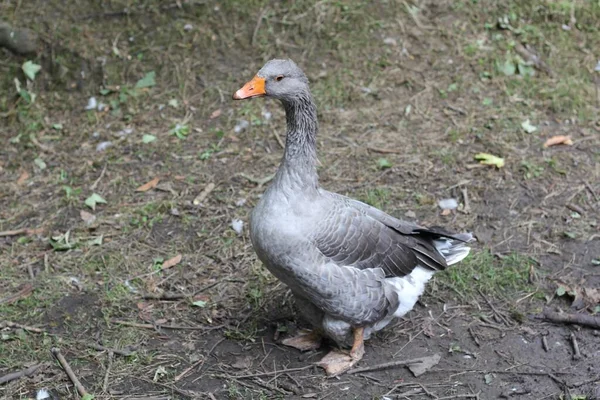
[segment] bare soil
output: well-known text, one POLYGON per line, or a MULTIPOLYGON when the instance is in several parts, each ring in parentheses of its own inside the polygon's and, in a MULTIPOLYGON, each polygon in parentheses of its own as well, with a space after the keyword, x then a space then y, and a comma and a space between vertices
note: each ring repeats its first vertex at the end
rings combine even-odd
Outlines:
POLYGON ((0 246, 0 377, 42 363, 33 375, 0 384, 1 399, 33 399, 42 387, 61 400, 80 397, 49 349, 59 347, 87 391, 97 399, 261 399, 284 398, 349 399, 496 399, 600 399, 600 329, 574 324, 551 323, 538 317, 545 310, 600 317, 600 73, 595 71, 600 45, 600 5, 582 1, 451 1, 313 2, 224 1, 48 2, 0 2, 0 16, 12 25, 32 29, 40 36, 39 55, 27 58, 0 48, 0 246), (323 187, 370 203, 398 217, 474 232, 479 242, 467 261, 437 275, 412 313, 369 340, 361 366, 374 369, 329 380, 315 364, 332 346, 304 354, 281 345, 281 340, 306 324, 298 319, 289 293, 256 259, 248 237, 247 218, 281 158, 285 118, 277 102, 264 99, 233 103, 230 95, 272 57, 291 57, 307 71, 319 108, 320 179, 323 187), (418 378, 402 365, 378 370, 381 364, 440 354, 440 362, 418 378), (479 164, 473 157, 481 152, 503 157, 502 168, 479 164), (27 79, 21 67, 27 59, 42 67, 34 79, 27 79), (542 146, 548 137, 569 135, 573 145, 542 146), (438 200, 456 198, 458 210, 441 211, 438 200), (231 227, 234 220, 244 222, 240 234, 231 227), (94 193, 106 201, 91 206, 94 193), (97 106, 85 110, 92 96, 97 106))

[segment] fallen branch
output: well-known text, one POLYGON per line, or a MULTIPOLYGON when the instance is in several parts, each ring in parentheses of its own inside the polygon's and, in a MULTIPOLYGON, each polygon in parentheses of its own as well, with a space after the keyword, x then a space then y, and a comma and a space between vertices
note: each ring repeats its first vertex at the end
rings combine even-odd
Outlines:
POLYGON ((206 327, 192 326, 171 325, 155 324, 144 324, 126 321, 116 320, 111 320, 111 322, 120 325, 133 327, 147 329, 155 329, 160 328, 164 329, 181 330, 202 330, 211 329, 206 327))
POLYGON ((354 374, 378 370, 390 368, 401 366, 405 366, 422 363, 424 358, 416 358, 418 359, 404 360, 398 360, 390 362, 359 368, 350 370, 345 374, 354 374))
POLYGON ((155 294, 146 294, 142 295, 142 299, 151 300, 163 300, 167 301, 180 300, 190 296, 180 293, 173 293, 165 292, 167 293, 155 294))
POLYGON ((10 382, 14 380, 33 375, 42 365, 43 364, 37 364, 26 369, 16 372, 5 375, 1 377, 0 378, 0 385, 10 382))
POLYGON ((46 331, 40 328, 32 327, 16 323, 9 321, 1 321, 0 324, 0 329, 8 328, 12 328, 23 329, 23 330, 35 333, 45 333, 46 331))
POLYGON ((543 313, 534 316, 535 319, 540 319, 556 323, 571 324, 576 324, 591 327, 596 329, 600 329, 600 317, 594 316, 587 314, 558 313, 547 309, 545 309, 543 313))
POLYGON ((216 374, 211 374, 211 376, 224 378, 231 379, 235 379, 250 378, 277 375, 285 373, 302 371, 313 367, 314 365, 310 364, 303 367, 285 369, 267 372, 243 375, 216 374))
POLYGON ((31 235, 43 233, 43 228, 36 228, 32 229, 28 228, 23 228, 21 229, 5 231, 0 231, 0 237, 4 237, 15 236, 24 234, 27 235, 31 235))
POLYGON ((76 388, 78 392, 81 397, 88 395, 88 393, 76 376, 68 363, 58 348, 52 348, 51 350, 52 354, 57 360, 66 373, 69 378, 76 388))
POLYGON ((107 351, 107 352, 127 357, 132 355, 135 353, 135 349, 134 351, 118 349, 108 348, 103 346, 96 343, 83 343, 87 346, 95 350, 100 351, 107 351))
POLYGON ((34 289, 33 285, 29 284, 26 284, 19 292, 4 298, 0 298, 0 304, 9 304, 14 302, 20 299, 28 296, 32 293, 34 289))

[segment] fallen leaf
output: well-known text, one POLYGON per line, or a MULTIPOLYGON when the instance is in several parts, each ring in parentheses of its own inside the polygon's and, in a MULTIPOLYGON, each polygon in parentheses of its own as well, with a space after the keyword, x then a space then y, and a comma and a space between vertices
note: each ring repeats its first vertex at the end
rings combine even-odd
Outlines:
POLYGON ((107 203, 105 199, 104 199, 99 195, 95 193, 94 193, 85 200, 85 204, 93 210, 95 210, 96 205, 99 204, 105 204, 107 203))
POLYGON ((83 221, 88 225, 91 225, 96 220, 96 216, 84 210, 81 210, 80 212, 80 216, 83 221))
POLYGON ((157 177, 142 185, 135 190, 138 192, 145 192, 156 187, 159 181, 159 178, 157 177))
POLYGON ((491 154, 485 153, 479 153, 475 155, 475 159, 479 161, 481 164, 495 166, 498 168, 502 168, 505 164, 505 160, 502 158, 491 154))
POLYGON ((26 180, 31 176, 29 174, 25 169, 20 175, 16 182, 19 186, 24 184, 26 180))
POLYGON ((521 126, 527 133, 532 133, 536 131, 537 131, 537 127, 531 124, 529 119, 528 119, 522 123, 521 126))
POLYGON ((543 147, 545 148, 556 145, 561 144, 568 145, 572 145, 573 143, 570 137, 570 136, 561 135, 557 135, 550 138, 544 143, 543 147))
POLYGON ((213 111, 210 117, 210 119, 212 119, 216 118, 220 116, 222 112, 221 109, 216 109, 218 110, 213 111))
POLYGON ((148 88, 152 87, 156 85, 155 76, 156 76, 155 71, 150 71, 141 79, 136 83, 135 88, 137 89, 148 88))
POLYGON ((182 259, 182 255, 180 254, 176 256, 163 262, 161 269, 167 269, 172 267, 180 263, 182 259))
POLYGON ((427 372, 433 367, 438 364, 441 358, 440 354, 436 354, 427 357, 423 357, 419 359, 421 362, 413 364, 408 365, 409 370, 413 373, 415 377, 417 377, 427 372))
POLYGON ((34 80, 37 74, 42 68, 40 65, 36 64, 31 61, 27 61, 22 65, 22 69, 25 75, 32 81, 34 80))
POLYGON ((193 306, 200 307, 202 308, 206 306, 206 301, 201 300, 197 300, 192 303, 193 306))
POLYGON ((145 144, 147 144, 156 141, 156 136, 149 134, 144 134, 142 138, 142 142, 145 144))
POLYGON ((244 356, 246 357, 238 357, 235 362, 231 364, 232 367, 238 369, 246 369, 252 366, 252 357, 248 356, 244 356))

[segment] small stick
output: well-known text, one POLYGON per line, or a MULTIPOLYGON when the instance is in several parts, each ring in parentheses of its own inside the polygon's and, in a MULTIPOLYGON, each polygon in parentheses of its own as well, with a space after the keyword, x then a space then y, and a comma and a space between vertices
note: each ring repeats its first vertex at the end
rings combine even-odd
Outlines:
POLYGON ((225 377, 231 379, 236 379, 249 378, 267 376, 276 375, 284 373, 295 372, 302 371, 313 367, 313 365, 307 365, 303 367, 285 369, 268 372, 252 374, 244 375, 227 375, 213 374, 213 376, 220 377, 225 377))
POLYGON ((111 320, 111 322, 120 325, 148 329, 154 329, 159 328, 177 330, 205 330, 211 328, 203 327, 187 326, 173 325, 151 324, 144 324, 126 321, 116 320, 111 320))
POLYGON ((202 367, 205 361, 205 357, 202 357, 201 359, 196 362, 186 369, 181 373, 174 378, 174 382, 177 382, 187 375, 188 373, 198 366, 202 367))
POLYGON ((359 368, 348 371, 346 374, 354 374, 384 369, 400 366, 404 366, 422 363, 424 359, 420 358, 409 360, 399 360, 380 364, 376 365, 359 368))
POLYGON ((567 208, 583 216, 585 213, 585 212, 582 208, 575 204, 569 203, 565 205, 567 208))
POLYGON ((180 293, 173 293, 165 292, 167 293, 155 294, 146 294, 142 295, 143 300, 144 299, 151 300, 165 300, 167 301, 180 300, 190 296, 180 293))
POLYGON ((282 149, 285 149, 285 145, 276 130, 273 131, 273 135, 274 135, 276 140, 282 149))
POLYGON ((463 196, 464 205, 463 210, 463 212, 467 214, 470 213, 470 208, 469 201, 468 192, 466 187, 460 189, 463 196))
POLYGON ((105 164, 102 170, 100 175, 93 183, 90 187, 90 190, 95 190, 98 184, 104 176, 106 171, 107 165, 108 164, 105 164))
POLYGON ((541 337, 543 349, 547 352, 551 351, 550 350, 547 340, 547 339, 546 335, 542 335, 541 337))
POLYGON ((81 397, 88 395, 88 393, 76 376, 68 363, 58 348, 52 348, 51 350, 52 354, 57 360, 60 364, 72 382, 75 386, 78 392, 81 397))
POLYGON ((480 343, 475 333, 472 328, 473 327, 469 327, 469 332, 475 342, 477 346, 480 346, 480 343))
POLYGON ((403 150, 395 149, 377 148, 379 147, 368 146, 367 149, 374 152, 378 153, 387 154, 401 154, 405 152, 403 150))
POLYGON ((203 191, 193 200, 193 205, 197 205, 201 204, 214 189, 216 186, 215 184, 211 182, 212 183, 207 184, 203 191))
POLYGON ((100 345, 96 343, 83 343, 87 346, 98 351, 107 351, 111 353, 127 357, 135 353, 135 351, 124 350, 118 349, 108 348, 104 346, 100 345))
POLYGON ((113 352, 109 350, 108 355, 108 364, 104 378, 103 385, 103 392, 107 393, 107 391, 109 380, 110 371, 112 366, 113 360, 113 352))
POLYGON ((22 234, 31 235, 38 234, 43 232, 43 228, 39 228, 31 229, 27 228, 23 228, 21 229, 4 231, 0 231, 0 237, 4 237, 21 235, 22 234))
POLYGON ((572 332, 571 331, 570 337, 574 351, 573 359, 575 360, 579 360, 582 358, 578 344, 575 334, 572 332))
POLYGON ((546 309, 543 314, 534 316, 534 318, 539 319, 544 319, 555 323, 576 324, 591 327, 596 329, 600 329, 600 317, 598 317, 586 314, 579 314, 559 313, 546 309))
POLYGON ((1 377, 0 378, 0 385, 7 383, 20 378, 22 377, 26 377, 34 374, 42 365, 43 364, 38 364, 17 372, 11 373, 8 374, 1 377))
POLYGON ((20 324, 9 321, 0 321, 0 329, 9 328, 13 328, 22 329, 30 332, 37 333, 45 333, 46 331, 42 329, 34 327, 32 327, 20 324))

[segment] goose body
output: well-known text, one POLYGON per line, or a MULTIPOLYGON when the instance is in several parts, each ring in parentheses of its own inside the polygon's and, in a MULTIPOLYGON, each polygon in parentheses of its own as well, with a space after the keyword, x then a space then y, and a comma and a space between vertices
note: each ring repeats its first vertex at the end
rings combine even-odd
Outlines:
POLYGON ((471 249, 465 244, 473 239, 469 233, 453 234, 440 228, 427 228, 397 219, 372 206, 323 189, 319 185, 316 169, 316 136, 318 129, 316 109, 305 74, 290 60, 270 60, 256 76, 233 96, 237 99, 268 96, 281 100, 286 111, 287 133, 284 155, 274 179, 251 213, 250 237, 257 256, 271 272, 291 289, 299 309, 314 328, 313 334, 289 340, 288 344, 301 349, 315 348, 311 345, 321 334, 331 338, 341 347, 352 346, 350 355, 333 352, 321 363, 330 375, 343 372, 361 358, 364 351, 362 341, 412 309, 433 274, 465 258, 471 249))

